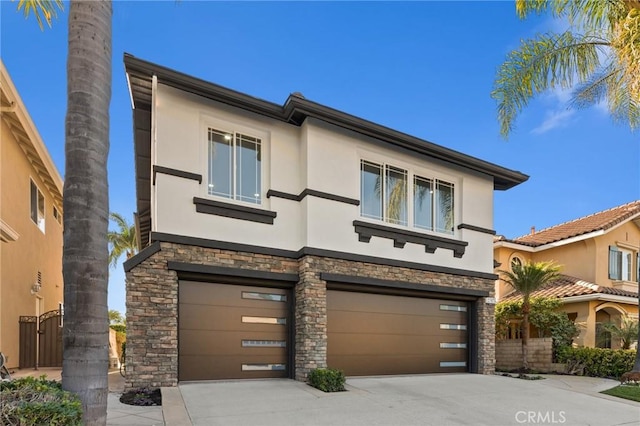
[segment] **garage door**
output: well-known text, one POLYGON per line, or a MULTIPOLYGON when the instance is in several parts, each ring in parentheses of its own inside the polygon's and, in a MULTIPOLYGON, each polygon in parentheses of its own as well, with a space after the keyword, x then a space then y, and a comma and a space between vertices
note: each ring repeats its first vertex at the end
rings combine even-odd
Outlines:
POLYGON ((467 371, 468 336, 467 331, 467 302, 329 290, 327 297, 328 335, 328 367, 342 369, 347 376, 368 375, 411 374, 467 371))
POLYGON ((284 289, 184 281, 179 282, 179 380, 185 381, 194 380, 282 377, 287 377, 288 367, 287 363, 290 291, 284 289))

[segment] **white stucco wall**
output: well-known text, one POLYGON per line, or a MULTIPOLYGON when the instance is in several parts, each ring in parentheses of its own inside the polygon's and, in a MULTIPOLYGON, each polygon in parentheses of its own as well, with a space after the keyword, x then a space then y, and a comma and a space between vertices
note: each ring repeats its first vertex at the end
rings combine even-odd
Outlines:
MULTIPOLYGON (((352 199, 360 199, 360 160, 380 161, 453 183, 455 187, 455 225, 462 223, 489 229, 493 228, 493 183, 490 177, 477 173, 452 167, 407 151, 395 149, 368 138, 313 119, 308 119, 299 127, 236 109, 159 84, 155 96, 156 147, 153 154, 157 165, 203 175, 203 183, 157 173, 152 220, 154 231, 187 236, 292 250, 309 247, 492 273, 492 235, 457 228, 453 235, 431 233, 443 237, 463 240, 469 243, 463 258, 454 258, 452 251, 440 248, 433 254, 425 253, 424 246, 408 243, 402 248, 394 248, 392 240, 373 236, 369 243, 359 242, 353 226, 354 219, 391 226, 385 223, 361 218, 359 206, 308 196, 300 202, 278 198, 265 198, 268 189, 298 195, 306 188, 352 199), (207 194, 207 126, 242 132, 262 139, 262 202, 260 206, 212 197, 207 194), (196 212, 193 197, 205 198, 278 212, 273 225, 229 218, 196 212)), ((414 231, 413 227, 397 227, 414 231)))

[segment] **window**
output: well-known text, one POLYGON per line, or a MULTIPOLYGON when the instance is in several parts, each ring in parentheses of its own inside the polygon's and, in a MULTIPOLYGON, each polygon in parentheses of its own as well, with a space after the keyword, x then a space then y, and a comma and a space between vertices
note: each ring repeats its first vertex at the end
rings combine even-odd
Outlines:
POLYGON ((62 222, 62 217, 58 209, 54 206, 53 207, 53 216, 60 225, 62 222))
POLYGON ((411 173, 404 169, 389 165, 379 164, 361 160, 361 213, 363 217, 380 220, 394 224, 419 228, 444 233, 452 234, 454 230, 454 185, 445 181, 414 175, 412 177, 413 189, 410 193, 407 187, 411 173), (413 208, 411 217, 409 217, 411 202, 413 208))
POLYGON ((45 216, 44 197, 33 181, 31 181, 30 192, 30 213, 32 221, 37 225, 42 232, 46 231, 45 230, 45 216))
POLYGON ((511 259, 511 260, 510 264, 512 272, 516 268, 522 267, 522 261, 519 257, 515 256, 511 259))
POLYGON ((633 256, 631 252, 614 246, 609 246, 609 278, 615 280, 632 281, 633 261, 633 256))
POLYGON ((238 133, 227 132, 210 128, 208 128, 208 194, 255 204, 261 204, 261 139, 238 133))

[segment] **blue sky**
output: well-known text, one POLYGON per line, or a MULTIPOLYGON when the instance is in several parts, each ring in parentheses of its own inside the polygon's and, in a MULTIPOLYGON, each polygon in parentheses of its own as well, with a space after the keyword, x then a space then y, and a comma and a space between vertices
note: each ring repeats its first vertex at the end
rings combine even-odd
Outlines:
MULTIPOLYGON (((516 16, 513 2, 305 2, 204 2, 172 1, 113 1, 113 78, 111 112, 111 148, 109 160, 110 209, 132 218, 135 202, 131 108, 122 59, 124 52, 269 101, 283 103, 290 92, 301 91, 306 98, 532 176, 529 181, 510 190, 495 192, 495 230, 509 238, 528 233, 531 226, 540 229, 640 198, 640 134, 612 122, 602 106, 574 112, 566 109, 567 92, 546 93, 531 103, 518 120, 517 129, 508 142, 500 138, 495 102, 489 97, 496 71, 508 52, 519 45, 519 41, 563 26, 545 15, 521 21, 516 16)), ((33 16, 26 20, 16 11, 17 2, 1 1, 1 56, 60 173, 64 174, 64 120, 66 105, 66 61, 67 13, 60 13, 52 28, 40 31, 33 16)), ((109 308, 125 311, 124 276, 121 265, 110 273, 109 308)))

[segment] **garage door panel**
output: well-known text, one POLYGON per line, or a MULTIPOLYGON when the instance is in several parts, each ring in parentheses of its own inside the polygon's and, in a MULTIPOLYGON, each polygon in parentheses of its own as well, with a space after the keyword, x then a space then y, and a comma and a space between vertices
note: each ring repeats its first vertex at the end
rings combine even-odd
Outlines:
POLYGON ((281 326, 287 323, 287 312, 286 307, 280 306, 255 308, 241 307, 223 307, 208 305, 200 305, 184 304, 180 303, 180 327, 186 329, 211 329, 209 330, 241 329, 244 324, 250 324, 254 326, 281 326), (265 318, 265 322, 273 321, 283 324, 261 324, 258 322, 247 322, 258 320, 247 319, 248 317, 255 318, 265 318), (245 320, 243 323, 243 317, 247 317, 245 320))
POLYGON ((180 302, 187 304, 201 304, 210 305, 229 306, 225 301, 229 302, 233 306, 257 307, 261 306, 260 302, 267 301, 282 304, 288 300, 287 290, 252 286, 240 286, 201 282, 189 282, 185 288, 180 290, 180 302), (275 297, 270 298, 276 300, 269 300, 269 295, 279 295, 283 298, 275 297), (264 299, 258 299, 261 295, 264 299), (286 300, 277 300, 282 298, 286 300))
POLYGON ((335 311, 331 310, 332 331, 337 332, 366 332, 366 330, 376 331, 381 330, 388 334, 399 334, 430 335, 439 334, 441 329, 441 324, 466 325, 466 318, 461 318, 457 315, 453 317, 449 317, 437 315, 430 316, 404 315, 400 313, 394 314, 382 314, 359 312, 335 311))
POLYGON ((334 290, 329 290, 327 299, 328 323, 327 361, 329 367, 342 369, 348 375, 414 374, 467 371, 468 344, 467 319, 467 303, 457 301, 374 294, 364 294, 334 290))
POLYGON ((286 358, 268 357, 244 357, 240 358, 233 356, 218 356, 213 362, 210 356, 203 355, 195 356, 182 356, 179 368, 179 376, 181 381, 196 380, 232 379, 253 378, 271 378, 282 377, 286 371, 282 369, 286 362, 286 358), (243 365, 256 366, 257 370, 243 370, 243 365))
POLYGON ((241 378, 286 377, 288 372, 287 360, 289 347, 288 337, 289 295, 287 290, 251 286, 181 281, 179 285, 179 380, 203 380, 241 378))
MULTIPOLYGON (((427 373, 438 373, 461 372, 467 371, 467 367, 440 367, 440 359, 417 356, 370 356, 361 356, 343 357, 341 360, 342 364, 341 368, 351 376, 380 375, 421 374, 427 373), (384 369, 380 368, 376 371, 372 370, 371 366, 384 366, 384 369)), ((327 362, 332 362, 330 357, 327 362)))
MULTIPOLYGON (((414 354, 418 353, 423 354, 434 352, 440 352, 441 348, 440 344, 444 342, 454 344, 463 344, 467 341, 459 338, 453 339, 444 338, 440 339, 423 339, 419 336, 403 335, 359 334, 355 333, 339 334, 331 333, 328 339, 328 346, 330 346, 332 355, 364 355, 368 354, 385 355, 391 355, 395 354, 404 355, 414 354)), ((446 349, 449 351, 454 349, 446 349)))
POLYGON ((265 351, 270 354, 281 353, 286 346, 287 336, 285 332, 275 333, 238 333, 221 331, 213 333, 208 331, 194 330, 181 330, 179 338, 179 349, 181 355, 191 355, 195 354, 210 355, 220 355, 224 354, 235 355, 246 353, 249 349, 251 353, 261 351, 265 351))
MULTIPOLYGON (((390 296, 386 295, 332 290, 328 292, 327 299, 327 303, 331 305, 333 310, 362 311, 366 312, 393 313, 401 312, 410 315, 423 315, 425 311, 432 312, 440 311, 440 305, 467 307, 464 302, 401 296, 390 296)), ((445 312, 455 313, 455 311, 442 311, 445 312)))

